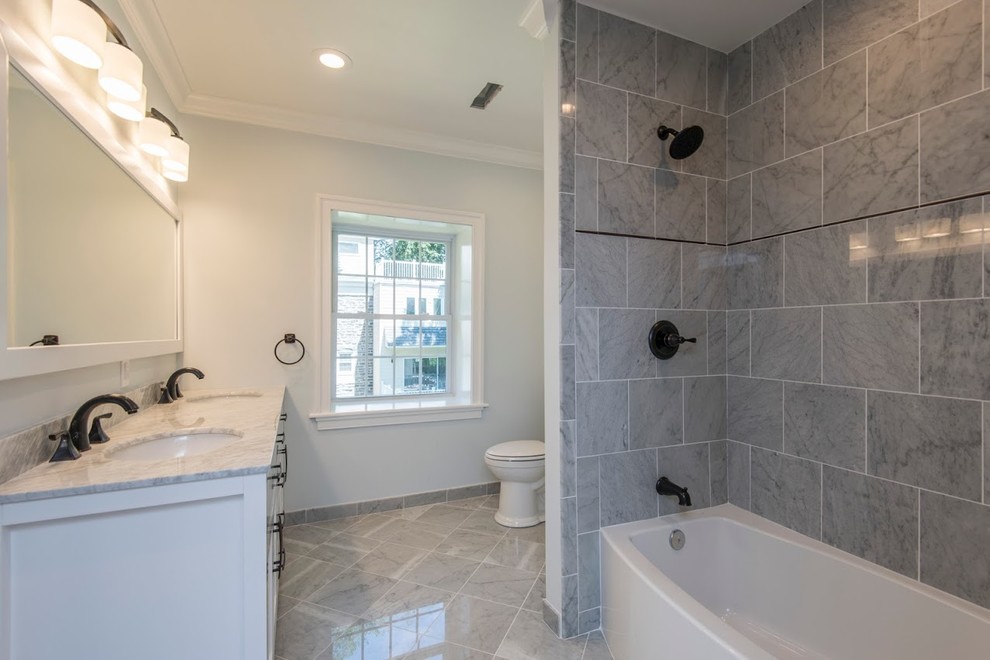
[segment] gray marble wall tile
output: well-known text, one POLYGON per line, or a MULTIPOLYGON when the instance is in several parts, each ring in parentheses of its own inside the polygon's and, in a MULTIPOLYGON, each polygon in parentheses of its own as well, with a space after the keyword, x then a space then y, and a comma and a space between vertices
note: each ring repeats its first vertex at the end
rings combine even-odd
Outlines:
POLYGON ((842 550, 915 579, 918 571, 918 491, 914 488, 827 466, 823 467, 822 541, 842 550))
POLYGON ((709 449, 710 453, 711 504, 711 506, 717 506, 728 502, 727 459, 727 448, 728 442, 724 440, 710 443, 709 449))
POLYGON ((728 74, 728 58, 727 54, 708 48, 708 58, 707 84, 708 96, 707 111, 727 116, 728 74))
POLYGON ((707 112, 685 106, 683 110, 683 123, 684 127, 696 125, 700 126, 704 132, 704 140, 699 149, 690 157, 682 161, 684 172, 720 179, 724 179, 726 175, 726 149, 727 121, 724 116, 707 112))
POLYGON ((646 95, 653 95, 655 90, 656 60, 656 31, 649 27, 602 11, 599 15, 599 83, 646 95))
POLYGON ((748 41, 728 54, 727 62, 728 74, 726 111, 729 115, 751 104, 753 100, 752 95, 752 42, 748 41))
POLYGON ((783 240, 779 237, 733 246, 728 249, 727 264, 728 296, 728 309, 766 308, 783 306, 783 240))
POLYGON ((990 299, 921 303, 921 393, 990 400, 990 373, 986 367, 990 362, 990 299))
POLYGON ((822 49, 821 0, 813 0, 753 39, 753 86, 755 99, 760 99, 783 88, 788 84, 818 71, 822 66, 822 49))
POLYGON ((594 158, 578 156, 575 159, 575 227, 579 230, 585 230, 598 231, 598 160, 594 158))
MULTIPOLYGON (((727 177, 732 178, 770 164, 782 159, 784 155, 784 92, 780 91, 729 116, 727 126, 727 177)), ((580 144, 580 124, 579 126, 579 146, 580 144)))
POLYGON ((681 240, 704 241, 706 232, 706 210, 705 206, 706 178, 664 170, 655 170, 656 192, 655 206, 656 216, 656 236, 662 238, 681 240))
POLYGON ((654 170, 650 168, 601 160, 598 164, 598 230, 605 232, 650 236, 654 236, 654 170))
POLYGON ((583 634, 590 633, 600 629, 601 625, 601 611, 600 606, 592 609, 580 612, 579 634, 583 634))
POLYGON ((828 65, 889 35, 918 20, 918 0, 824 0, 823 8, 824 20, 823 30, 824 36, 824 63, 828 65))
POLYGON ((978 501, 982 499, 982 410, 980 402, 871 391, 868 395, 868 469, 871 474, 903 483, 978 501))
POLYGON ((917 116, 909 118, 824 147, 824 221, 828 223, 850 218, 896 210, 917 204, 919 155, 917 116))
POLYGON ((669 151, 657 136, 657 128, 662 125, 679 129, 682 125, 680 106, 638 94, 630 94, 628 108, 628 129, 629 133, 628 158, 630 163, 652 167, 681 171, 682 161, 673 160, 669 155, 669 151))
POLYGON ((599 357, 600 379, 607 380, 638 378, 652 378, 656 376, 656 359, 652 354, 645 339, 656 319, 654 310, 626 309, 601 309, 599 313, 599 357))
POLYGON ((640 308, 677 308, 681 306, 681 244, 654 240, 628 239, 628 306, 640 308))
POLYGON ((920 578, 922 582, 956 595, 986 608, 990 606, 990 565, 986 560, 986 550, 990 545, 990 507, 922 491, 920 505, 920 578))
POLYGON ((684 386, 683 379, 668 379, 632 380, 629 384, 630 449, 643 449, 676 444, 681 444, 684 440, 685 419, 684 386))
MULTIPOLYGON (((562 598, 562 607, 559 619, 560 635, 564 640, 579 634, 579 606, 578 599, 579 579, 577 574, 563 576, 561 580, 562 598)), ((548 617, 553 621, 558 620, 555 612, 544 602, 544 621, 546 622, 548 617)), ((547 624, 553 631, 554 627, 551 623, 547 624)))
POLYGON ((592 156, 618 161, 625 161, 626 154, 627 130, 626 132, 627 92, 584 81, 579 79, 577 83, 577 98, 578 102, 576 136, 576 154, 592 156))
POLYGON ((574 346, 571 345, 561 346, 560 353, 561 384, 560 405, 560 411, 561 419, 566 420, 571 420, 575 418, 575 357, 574 346))
POLYGON ((577 553, 577 499, 573 497, 561 499, 561 575, 573 575, 578 571, 577 553))
POLYGON ((922 163, 921 170, 921 202, 928 202, 987 191, 990 187, 990 131, 985 130, 990 112, 990 89, 922 113, 921 120, 922 163))
POLYGON ((959 0, 921 0, 921 17, 923 18, 927 17, 952 5, 959 0))
POLYGON ((751 313, 748 309, 740 311, 728 311, 726 315, 727 350, 727 373, 731 375, 744 376, 750 376, 751 360, 750 355, 751 333, 750 327, 751 313))
POLYGON ((727 443, 727 479, 728 501, 733 504, 743 509, 750 510, 751 493, 750 482, 751 456, 751 446, 731 441, 727 443))
POLYGON ((568 117, 560 117, 560 124, 560 193, 573 193, 575 189, 575 172, 574 168, 575 142, 575 120, 568 117))
POLYGON ((775 452, 752 448, 751 483, 752 512, 812 538, 820 539, 822 507, 821 491, 822 465, 775 452))
POLYGON ((911 26, 869 48, 869 121, 871 126, 877 126, 978 91, 982 88, 982 0, 963 0, 950 8, 911 26))
POLYGON ((576 493, 576 443, 575 424, 574 419, 560 422, 560 494, 562 498, 574 497, 576 493))
POLYGON ((752 172, 752 231, 755 238, 821 225, 822 219, 822 151, 815 150, 752 172))
POLYGON ((722 376, 708 376, 710 377, 684 378, 684 443, 688 444, 721 440, 727 438, 726 409, 726 378, 722 376))
POLYGON ((577 465, 576 523, 578 534, 600 529, 600 503, 599 456, 578 458, 577 465))
POLYGON ((698 44, 659 30, 657 44, 656 94, 658 98, 679 104, 701 109, 706 108, 707 88, 707 48, 698 44))
POLYGON ((830 66, 817 73, 795 83, 786 89, 786 122, 785 151, 788 156, 795 155, 861 132, 866 130, 866 51, 862 50, 830 66))
POLYGON ((579 589, 578 601, 580 610, 598 606, 600 602, 600 572, 599 531, 578 535, 578 559, 579 569, 578 573, 579 589))
POLYGON ((981 297, 983 288, 982 231, 973 232, 971 227, 982 228, 984 223, 981 199, 971 199, 901 213, 869 220, 869 300, 873 302, 981 297), (917 240, 903 240, 905 235, 917 237, 917 240))
MULTIPOLYGON (((990 61, 990 21, 984 20, 984 62, 990 61)), ((990 67, 985 67, 984 76, 985 79, 984 88, 990 88, 990 67)))
POLYGON ((847 303, 866 302, 867 249, 855 247, 867 244, 867 220, 861 220, 798 233, 784 237, 784 273, 785 297, 787 305, 826 305, 847 303))
POLYGON ((753 377, 812 382, 821 382, 822 357, 821 353, 822 333, 821 307, 803 307, 762 310, 753 310, 751 333, 751 368, 753 377))
POLYGON ((561 344, 575 344, 575 316, 574 293, 574 271, 570 269, 563 269, 559 272, 561 277, 560 292, 561 324, 561 344))
MULTIPOLYGON (((707 354, 708 350, 707 321, 706 311, 658 310, 656 320, 668 320, 677 327, 682 336, 690 338, 697 338, 697 343, 686 343, 681 346, 674 358, 667 360, 659 360, 653 359, 657 366, 657 375, 661 377, 700 376, 707 374, 707 354)), ((643 338, 648 336, 649 328, 646 328, 643 338)))
POLYGON ((600 457, 600 489, 601 525, 606 526, 650 518, 658 515, 658 496, 655 489, 657 478, 657 449, 652 449, 607 454, 600 457))
POLYGON ((577 427, 578 456, 583 456, 628 450, 628 386, 626 381, 577 383, 577 427))
POLYGON ((727 422, 729 439, 773 450, 782 450, 783 436, 783 383, 778 381, 730 376, 727 383, 727 422))
POLYGON ((576 361, 575 372, 577 381, 592 381, 599 380, 598 337, 598 318, 599 310, 594 308, 577 308, 576 313, 576 334, 575 357, 576 361))
POLYGON ((990 403, 983 402, 983 415, 984 461, 984 497, 983 501, 990 504, 990 403))
MULTIPOLYGON (((726 248, 686 244, 682 244, 683 294, 683 308, 690 309, 721 310, 726 308, 727 285, 726 280, 726 248)), ((654 307, 672 307, 669 305, 657 305, 654 307)))
POLYGON ((727 235, 727 244, 752 239, 751 215, 752 209, 752 174, 746 174, 727 181, 726 221, 727 235))
POLYGON ((576 41, 576 0, 561 0, 560 9, 560 38, 572 41, 576 41))
POLYGON ((708 352, 708 375, 718 374, 723 375, 727 373, 727 343, 726 334, 727 330, 726 319, 726 311, 708 311, 708 337, 709 341, 708 352))
POLYGON ((796 383, 784 383, 784 442, 786 451, 791 454, 832 465, 862 472, 866 470, 866 390, 819 385, 796 383))
POLYGON ((560 256, 560 268, 574 269, 574 230, 575 196, 572 194, 561 194, 559 200, 560 224, 560 244, 559 248, 560 256))
POLYGON ((578 4, 576 10, 576 72, 578 77, 592 82, 598 82, 599 51, 599 11, 582 4, 578 4))
POLYGON ((622 307, 626 305, 626 239, 620 237, 579 234, 575 237, 576 267, 576 303, 578 307, 622 307))
POLYGON ((726 221, 727 217, 726 196, 726 181, 719 179, 708 179, 706 188, 707 194, 707 242, 717 244, 725 245, 727 241, 726 221))
POLYGON ((659 476, 664 476, 680 486, 688 489, 692 502, 692 507, 680 507, 676 497, 666 496, 659 496, 659 514, 664 515, 704 508, 711 506, 711 486, 709 442, 671 447, 663 447, 658 450, 659 476))
POLYGON ((565 41, 560 43, 560 89, 561 115, 574 117, 576 108, 576 74, 575 70, 576 44, 572 41, 565 41))
POLYGON ((911 392, 918 392, 918 306, 914 302, 823 307, 823 383, 911 392))

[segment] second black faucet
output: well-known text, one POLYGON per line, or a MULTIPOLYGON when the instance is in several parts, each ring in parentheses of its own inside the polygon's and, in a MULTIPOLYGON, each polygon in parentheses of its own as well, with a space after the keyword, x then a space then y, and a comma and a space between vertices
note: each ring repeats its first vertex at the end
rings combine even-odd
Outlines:
POLYGON ((200 380, 204 378, 204 374, 201 370, 194 368, 181 368, 171 374, 162 390, 161 396, 158 402, 160 404, 167 404, 175 401, 183 396, 180 391, 178 385, 178 381, 179 377, 185 374, 190 374, 194 375, 200 380))

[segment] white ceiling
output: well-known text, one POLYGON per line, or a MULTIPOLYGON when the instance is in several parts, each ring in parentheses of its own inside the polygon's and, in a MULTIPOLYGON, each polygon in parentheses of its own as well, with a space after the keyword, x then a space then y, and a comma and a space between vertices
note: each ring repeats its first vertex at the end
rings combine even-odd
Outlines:
POLYGON ((420 150, 539 168, 542 148, 542 43, 520 27, 520 20, 532 0, 208 0, 123 0, 119 2, 178 109, 184 112, 420 150), (334 72, 318 64, 314 51, 323 48, 337 48, 352 57, 353 67, 334 72), (486 111, 469 108, 471 101, 489 80, 505 86, 486 111))
POLYGON ((728 53, 805 5, 810 0, 581 0, 583 3, 693 41, 717 50, 728 53))
MULTIPOLYGON (((118 0, 175 105, 181 112, 416 150, 540 169, 542 140, 542 44, 519 25, 525 15, 531 29, 542 0, 196 0, 118 0), (341 49, 353 58, 353 66, 337 73, 319 65, 313 51, 323 48, 341 49), (506 86, 486 111, 469 109, 471 100, 489 80, 506 86)), ((591 5, 727 52, 793 12, 808 0, 582 0, 591 5)))

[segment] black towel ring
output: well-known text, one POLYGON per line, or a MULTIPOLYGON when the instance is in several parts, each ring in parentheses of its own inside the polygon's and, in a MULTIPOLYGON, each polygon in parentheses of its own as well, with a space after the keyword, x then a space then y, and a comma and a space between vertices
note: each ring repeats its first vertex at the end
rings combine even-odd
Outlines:
POLYGON ((298 339, 293 333, 286 333, 283 339, 276 343, 274 350, 274 355, 279 362, 285 365, 294 365, 300 362, 305 357, 306 351, 305 346, 302 341, 298 339), (282 343, 289 344, 299 344, 302 349, 301 355, 295 361, 289 362, 281 359, 278 355, 278 348, 282 343))

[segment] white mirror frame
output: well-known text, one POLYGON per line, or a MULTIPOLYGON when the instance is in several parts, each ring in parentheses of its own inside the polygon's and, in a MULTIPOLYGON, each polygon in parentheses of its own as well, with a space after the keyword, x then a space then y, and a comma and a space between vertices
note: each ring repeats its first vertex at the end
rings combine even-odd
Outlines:
POLYGON ((0 380, 61 371, 132 359, 177 353, 183 350, 181 254, 182 238, 182 223, 172 187, 151 165, 135 145, 126 143, 115 127, 112 115, 88 92, 65 72, 64 67, 48 45, 35 37, 31 44, 0 19, 0 141, 0 270, 0 380), (8 249, 8 149, 9 67, 14 64, 36 87, 102 149, 176 220, 176 330, 174 339, 81 344, 52 347, 8 347, 8 249))

